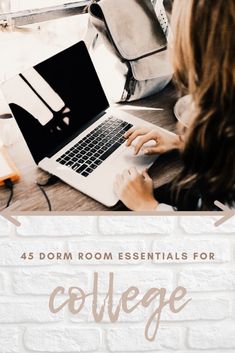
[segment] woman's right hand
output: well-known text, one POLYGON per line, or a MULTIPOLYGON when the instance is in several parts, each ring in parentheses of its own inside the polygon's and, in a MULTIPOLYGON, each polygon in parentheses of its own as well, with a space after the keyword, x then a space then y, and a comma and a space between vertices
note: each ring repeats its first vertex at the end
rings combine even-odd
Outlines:
POLYGON ((144 147, 144 153, 148 155, 155 154, 162 154, 166 152, 170 151, 174 149, 180 149, 182 142, 179 136, 169 131, 162 128, 158 127, 152 130, 148 128, 144 127, 137 128, 133 127, 125 133, 124 137, 127 141, 126 145, 129 146, 138 138, 139 138, 137 143, 135 147, 135 154, 138 154, 141 149, 143 145, 150 141, 155 141, 157 144, 150 147, 144 147))

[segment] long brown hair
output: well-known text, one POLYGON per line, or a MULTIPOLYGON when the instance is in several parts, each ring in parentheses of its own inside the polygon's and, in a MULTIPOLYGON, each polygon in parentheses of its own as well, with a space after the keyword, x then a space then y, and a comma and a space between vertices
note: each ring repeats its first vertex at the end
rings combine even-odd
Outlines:
POLYGON ((194 104, 190 125, 184 134, 185 145, 182 151, 183 169, 174 184, 174 192, 180 199, 182 190, 198 190, 202 200, 202 209, 213 209, 215 199, 231 206, 235 204, 235 0, 174 0, 172 19, 173 38, 172 58, 175 71, 175 79, 182 93, 187 93, 192 96, 194 104))

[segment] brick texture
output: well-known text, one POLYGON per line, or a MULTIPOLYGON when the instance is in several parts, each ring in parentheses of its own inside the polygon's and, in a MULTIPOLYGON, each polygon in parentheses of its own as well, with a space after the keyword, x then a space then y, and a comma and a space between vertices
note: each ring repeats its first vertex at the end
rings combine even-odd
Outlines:
POLYGON ((215 217, 139 217, 38 217, 20 217, 22 227, 16 228, 0 218, 0 353, 58 353, 93 352, 110 353, 121 352, 150 353, 154 352, 167 353, 173 352, 188 353, 227 353, 235 351, 235 243, 233 219, 219 229, 214 227, 215 217), (136 286, 141 290, 136 302, 151 288, 167 288, 166 298, 177 285, 185 286, 188 292, 186 297, 192 299, 182 312, 174 315, 167 306, 162 312, 160 326, 156 340, 152 342, 147 341, 144 336, 145 325, 158 302, 158 298, 147 308, 140 307, 130 315, 121 310, 118 323, 111 323, 107 311, 105 311, 102 323, 95 323, 92 313, 92 297, 87 298, 81 312, 75 316, 70 313, 67 306, 59 314, 51 314, 48 308, 49 295, 56 286, 65 287, 65 295, 55 299, 60 303, 67 299, 67 292, 70 287, 81 287, 87 293, 92 291, 94 272, 98 272, 98 309, 103 303, 108 289, 110 272, 114 273, 114 308, 118 304, 122 292, 131 286, 136 286), (159 253, 159 258, 144 260, 140 258, 118 260, 118 254, 159 253), (193 258, 193 253, 202 254, 214 253, 214 261, 199 257, 193 258), (172 258, 162 259, 162 253, 172 254, 172 258), (113 255, 112 259, 103 258, 104 254, 109 252, 113 255), (184 260, 179 256, 186 251, 189 259, 184 260), (78 259, 79 253, 88 254, 88 258, 85 257, 78 259), (40 254, 45 254, 45 258, 40 260, 40 254), (20 258, 25 252, 27 259, 20 258))

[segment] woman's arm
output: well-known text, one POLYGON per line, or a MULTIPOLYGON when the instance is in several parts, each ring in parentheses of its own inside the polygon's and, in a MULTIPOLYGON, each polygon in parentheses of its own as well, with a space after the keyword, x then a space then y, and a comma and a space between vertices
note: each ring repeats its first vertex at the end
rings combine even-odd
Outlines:
POLYGON ((123 202, 125 206, 131 210, 136 211, 155 211, 160 203, 155 199, 154 194, 153 181, 146 172, 140 173, 134 167, 124 171, 121 175, 118 175, 114 184, 114 189, 119 199, 123 202))
POLYGON ((147 172, 139 173, 135 168, 131 168, 124 171, 123 174, 117 176, 116 180, 114 184, 114 189, 118 197, 125 205, 129 209, 133 211, 151 212, 152 211, 173 211, 174 209, 170 206, 159 202, 155 199, 154 195, 154 191, 153 180, 149 176, 147 172))
POLYGON ((124 136, 127 140, 127 146, 129 146, 138 138, 137 143, 135 147, 135 153, 138 154, 143 146, 144 149, 144 153, 149 155, 154 154, 160 154, 176 149, 181 149, 184 144, 183 138, 169 131, 159 127, 157 127, 153 130, 144 127, 142 128, 131 128, 124 136), (150 141, 154 141, 155 145, 148 147, 144 147, 144 144, 150 141))

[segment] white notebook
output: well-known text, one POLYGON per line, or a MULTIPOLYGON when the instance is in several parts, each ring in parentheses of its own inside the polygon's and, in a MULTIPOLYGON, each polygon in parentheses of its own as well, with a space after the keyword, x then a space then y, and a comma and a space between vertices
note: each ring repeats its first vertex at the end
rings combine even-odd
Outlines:
POLYGON ((12 170, 8 163, 4 157, 4 156, 1 152, 0 150, 0 179, 11 174, 12 174, 12 170))

